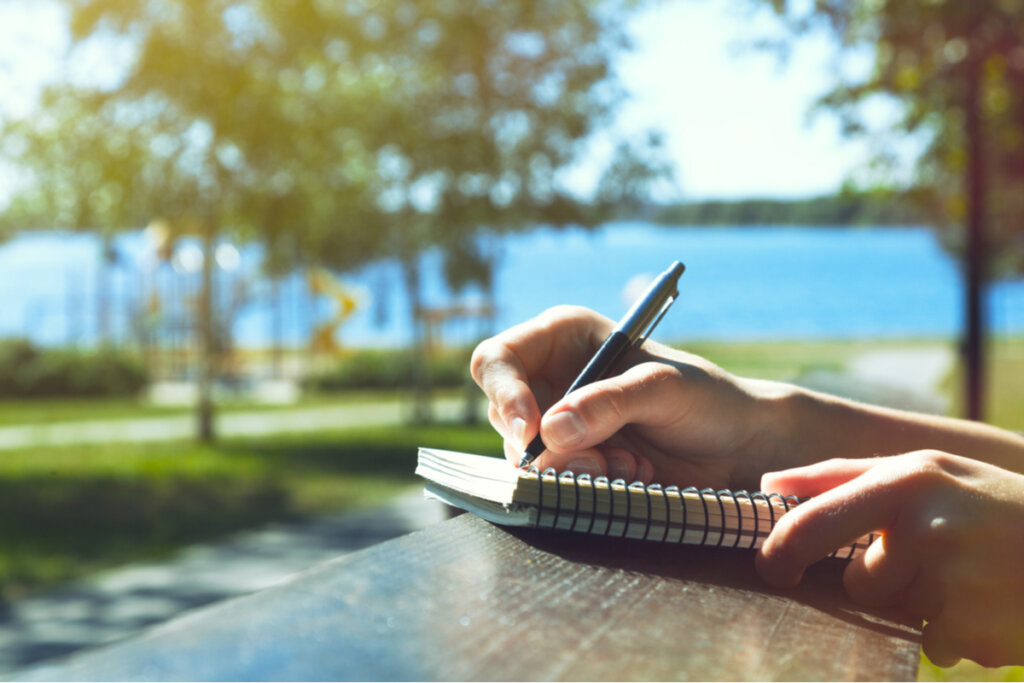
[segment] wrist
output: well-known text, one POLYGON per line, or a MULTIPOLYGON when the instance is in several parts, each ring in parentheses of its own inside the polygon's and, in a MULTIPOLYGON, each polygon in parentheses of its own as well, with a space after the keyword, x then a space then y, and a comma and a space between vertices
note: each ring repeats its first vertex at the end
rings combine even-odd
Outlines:
POLYGON ((805 403, 812 398, 800 388, 790 384, 775 381, 741 378, 740 385, 753 400, 752 434, 744 458, 758 481, 763 473, 778 471, 805 464, 804 449, 800 448, 796 425, 802 424, 800 415, 806 408, 805 403))

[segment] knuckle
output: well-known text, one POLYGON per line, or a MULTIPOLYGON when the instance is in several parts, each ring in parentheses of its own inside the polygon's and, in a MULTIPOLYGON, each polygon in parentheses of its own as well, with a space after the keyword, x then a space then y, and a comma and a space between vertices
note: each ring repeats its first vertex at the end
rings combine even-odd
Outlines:
POLYGON ((591 312, 587 309, 580 306, 565 304, 559 304, 546 309, 540 316, 541 319, 548 321, 555 321, 588 317, 591 312))
POLYGON ((473 378, 478 384, 482 384, 483 378, 496 356, 495 348, 496 343, 493 338, 481 342, 474 350, 470 362, 470 371, 473 378))
POLYGON ((627 414, 627 408, 630 400, 626 390, 620 384, 616 383, 607 388, 604 395, 603 407, 610 417, 613 418, 616 424, 621 424, 625 421, 627 414))
POLYGON ((642 365, 645 376, 646 382, 650 384, 659 384, 669 382, 678 381, 680 374, 679 369, 673 365, 662 362, 647 362, 642 365))
POLYGON ((495 404, 500 412, 504 413, 505 409, 515 405, 519 398, 519 393, 511 386, 504 384, 493 389, 491 397, 491 401, 495 404))
POLYGON ((577 319, 580 315, 580 308, 575 306, 567 305, 557 305, 544 310, 535 320, 536 324, 542 329, 546 331, 551 331, 569 321, 577 319))
POLYGON ((951 464, 952 458, 949 454, 933 450, 923 450, 907 454, 904 459, 904 469, 900 477, 904 484, 918 491, 931 492, 938 488, 946 488, 955 482, 955 478, 951 471, 951 464))

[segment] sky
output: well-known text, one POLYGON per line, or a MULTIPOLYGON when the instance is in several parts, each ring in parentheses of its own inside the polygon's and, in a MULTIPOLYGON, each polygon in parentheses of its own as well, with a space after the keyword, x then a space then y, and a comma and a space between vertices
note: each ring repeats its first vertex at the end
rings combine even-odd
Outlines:
MULTIPOLYGON (((836 119, 828 113, 808 116, 815 98, 826 90, 833 75, 832 44, 825 36, 802 38, 785 64, 772 54, 751 48, 751 41, 776 26, 768 11, 753 12, 743 0, 656 0, 636 15, 627 27, 635 47, 618 60, 618 74, 631 97, 621 111, 618 129, 628 134, 652 128, 662 132, 675 173, 674 185, 665 194, 687 199, 762 197, 801 197, 834 192, 850 174, 862 167, 870 156, 865 142, 842 139, 836 119)), ((67 42, 52 4, 41 0, 4 0, 0 5, 0 110, 23 115, 29 108, 40 81, 60 75, 60 56, 67 42)), ((0 202, 9 193, 14 178, 10 170, 0 168, 0 202)))
MULTIPOLYGON (((822 33, 800 37, 787 60, 753 46, 755 39, 780 34, 780 22, 766 9, 755 11, 755 3, 738 0, 678 0, 657 2, 638 15, 629 26, 635 49, 619 61, 619 76, 632 96, 622 115, 624 125, 637 131, 649 126, 662 131, 676 169, 678 189, 685 198, 801 197, 833 192, 851 175, 864 168, 872 155, 867 142, 843 139, 836 116, 827 112, 811 113, 816 99, 834 85, 836 48, 833 36, 822 33)), ((873 125, 884 126, 896 110, 882 102, 874 102, 868 114, 873 125)), ((855 55, 844 60, 843 68, 860 68, 869 63, 855 55)))

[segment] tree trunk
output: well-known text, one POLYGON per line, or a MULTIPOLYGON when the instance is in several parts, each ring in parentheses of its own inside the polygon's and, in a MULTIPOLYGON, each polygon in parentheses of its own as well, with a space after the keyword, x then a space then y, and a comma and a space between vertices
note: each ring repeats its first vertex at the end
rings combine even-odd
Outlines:
MULTIPOLYGON (((483 294, 482 308, 479 313, 477 336, 477 343, 495 334, 496 290, 495 278, 498 265, 497 249, 493 248, 488 259, 488 267, 489 271, 485 282, 481 283, 483 294)), ((480 403, 483 396, 482 392, 473 379, 469 378, 467 382, 463 412, 463 422, 468 425, 473 425, 479 423, 480 411, 480 403)))
POLYGON ((284 328, 281 277, 274 276, 272 280, 271 293, 271 337, 272 341, 271 362, 271 375, 274 380, 281 380, 284 376, 283 350, 284 344, 284 328))
POLYGON ((111 346, 110 313, 111 285, 111 256, 113 248, 113 237, 108 231, 104 231, 101 237, 100 253, 96 283, 97 339, 99 346, 106 348, 111 346))
POLYGON ((213 389, 216 353, 216 342, 214 336, 214 269, 215 229, 212 221, 207 219, 202 226, 202 246, 203 256, 199 297, 197 310, 198 316, 199 348, 197 387, 197 439, 202 443, 210 443, 215 439, 213 420, 213 389))
POLYGON ((412 347, 412 371, 411 384, 413 403, 413 413, 412 418, 415 423, 424 424, 432 421, 431 398, 431 380, 427 355, 428 351, 421 295, 421 276, 418 255, 415 254, 402 259, 403 276, 409 301, 413 334, 412 347))
POLYGON ((965 327, 962 348, 964 372, 964 399, 965 417, 974 420, 982 420, 984 416, 984 392, 986 333, 985 299, 986 279, 985 267, 987 258, 984 229, 986 196, 984 134, 981 112, 982 55, 972 49, 967 68, 965 112, 965 132, 967 140, 968 161, 965 180, 967 199, 966 231, 967 235, 964 269, 965 285, 965 327))

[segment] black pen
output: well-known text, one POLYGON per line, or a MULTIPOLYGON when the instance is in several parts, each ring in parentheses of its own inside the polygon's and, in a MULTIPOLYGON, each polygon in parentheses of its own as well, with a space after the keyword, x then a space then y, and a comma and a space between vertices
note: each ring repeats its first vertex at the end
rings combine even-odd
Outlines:
MULTIPOLYGON (((665 272, 658 276, 617 325, 567 391, 566 395, 577 389, 607 376, 630 347, 639 348, 661 319, 678 295, 677 284, 686 267, 676 260, 665 272)), ((538 434, 527 447, 519 465, 520 468, 527 466, 547 448, 538 434)))

